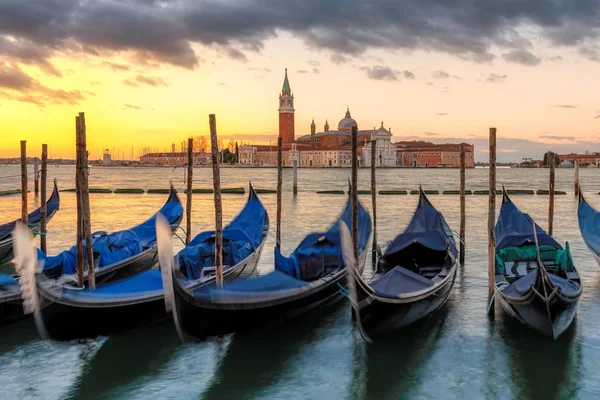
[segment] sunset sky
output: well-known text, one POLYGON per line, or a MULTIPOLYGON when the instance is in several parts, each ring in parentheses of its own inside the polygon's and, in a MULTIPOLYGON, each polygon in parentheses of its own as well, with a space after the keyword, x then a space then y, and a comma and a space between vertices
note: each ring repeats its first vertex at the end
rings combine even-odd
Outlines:
POLYGON ((476 144, 476 160, 486 161, 487 131, 492 125, 498 128, 499 161, 512 161, 527 157, 541 158, 544 151, 600 151, 600 5, 598 1, 430 0, 399 1, 395 0, 226 0, 222 1, 152 0, 73 1, 69 0, 0 0, 0 157, 19 156, 19 140, 28 140, 29 155, 36 155, 42 142, 49 143, 50 156, 74 158, 75 115, 85 111, 91 159, 100 159, 102 148, 120 149, 129 160, 133 146, 136 157, 141 147, 168 148, 190 136, 208 135, 208 113, 216 113, 220 138, 266 143, 276 138, 278 126, 277 105, 286 67, 296 106, 296 137, 309 132, 312 117, 321 131, 326 117, 333 128, 343 116, 348 105, 361 130, 380 125, 391 127, 394 141, 419 138, 439 142, 464 140, 476 144))

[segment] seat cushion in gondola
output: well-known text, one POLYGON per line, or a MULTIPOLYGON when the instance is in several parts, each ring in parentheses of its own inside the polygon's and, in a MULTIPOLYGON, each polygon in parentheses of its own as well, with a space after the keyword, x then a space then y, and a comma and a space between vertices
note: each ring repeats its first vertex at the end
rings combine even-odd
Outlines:
POLYGON ((425 289, 434 285, 433 281, 407 269, 400 266, 397 266, 383 275, 378 279, 370 283, 370 285, 378 296, 395 298, 400 294, 415 292, 425 289))
POLYGON ((2 286, 11 285, 17 284, 18 283, 16 279, 11 275, 0 273, 0 291, 2 288, 2 286))

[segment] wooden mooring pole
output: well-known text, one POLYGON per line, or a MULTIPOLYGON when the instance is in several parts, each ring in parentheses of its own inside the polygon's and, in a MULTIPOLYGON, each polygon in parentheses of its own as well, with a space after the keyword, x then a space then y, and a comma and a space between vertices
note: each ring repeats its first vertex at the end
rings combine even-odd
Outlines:
POLYGON ((575 160, 574 163, 574 186, 575 196, 578 197, 580 188, 579 185, 579 164, 578 160, 575 160))
POLYGON ((80 236, 78 240, 77 248, 78 252, 77 256, 78 276, 81 272, 81 286, 83 286, 83 274, 84 264, 87 263, 88 271, 88 285, 90 289, 95 289, 95 276, 91 230, 91 222, 89 196, 88 161, 85 114, 81 111, 76 119, 76 137, 78 165, 78 173, 76 177, 77 194, 79 198, 78 205, 78 228, 80 228, 80 236), (83 248, 83 240, 85 240, 85 248, 83 248), (81 254, 78 253, 81 248, 81 254))
POLYGON ((459 260, 461 266, 464 266, 465 259, 466 215, 466 200, 465 195, 466 173, 466 159, 465 148, 462 144, 460 147, 460 229, 459 233, 460 241, 460 253, 459 260))
POLYGON ((215 114, 210 114, 209 117, 210 132, 211 138, 211 155, 213 175, 214 202, 215 210, 215 266, 216 284, 220 289, 223 285, 222 256, 222 204, 220 182, 219 154, 216 125, 216 119, 215 114))
POLYGON ((80 136, 80 117, 76 115, 76 177, 75 175, 76 183, 76 206, 77 222, 76 245, 76 267, 78 287, 82 288, 84 285, 84 266, 83 243, 84 237, 83 233, 82 218, 83 213, 82 208, 81 183, 82 163, 80 136))
POLYGON ((187 185, 186 192, 186 245, 190 243, 191 237, 191 216, 193 184, 193 138, 188 138, 187 159, 187 177, 186 181, 187 185))
POLYGON ((46 254, 47 248, 46 233, 47 235, 47 207, 46 203, 47 193, 47 144, 42 144, 41 165, 41 185, 40 208, 40 248, 43 253, 46 254))
POLYGON ((354 257, 357 262, 356 266, 358 269, 358 197, 357 185, 358 163, 358 154, 357 131, 357 126, 352 126, 352 164, 351 187, 352 220, 352 239, 353 243, 354 257))
POLYGON ((490 128, 489 135, 489 198, 488 221, 488 313, 493 315, 494 309, 493 295, 495 291, 495 226, 496 194, 496 128, 490 128))
POLYGON ((298 167, 298 160, 294 159, 293 159, 292 163, 293 167, 293 194, 296 195, 297 195, 298 189, 297 181, 298 167))
POLYGON ((373 225, 372 257, 372 265, 375 270, 377 259, 377 224, 376 201, 376 194, 377 196, 376 185, 376 140, 371 140, 371 191, 372 203, 373 225))
POLYGON ((36 196, 39 194, 39 161, 38 157, 35 157, 34 160, 34 192, 36 196))
POLYGON ((276 247, 280 250, 281 236, 281 224, 282 202, 282 137, 278 137, 277 162, 277 196, 276 203, 277 201, 276 220, 276 247))
POLYGON ((21 220, 26 226, 28 223, 28 203, 27 205, 28 197, 27 164, 26 145, 26 141, 20 141, 21 159, 21 185, 22 213, 21 220))
POLYGON ((551 235, 553 234, 553 226, 554 206, 555 184, 555 164, 554 153, 550 153, 549 156, 550 167, 549 182, 549 200, 548 223, 548 234, 551 235))

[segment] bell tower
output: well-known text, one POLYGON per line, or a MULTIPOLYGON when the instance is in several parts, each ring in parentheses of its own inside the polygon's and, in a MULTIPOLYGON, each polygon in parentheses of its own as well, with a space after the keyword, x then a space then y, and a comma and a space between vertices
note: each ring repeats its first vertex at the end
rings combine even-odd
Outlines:
POLYGON ((295 139, 294 106, 294 96, 292 95, 287 74, 287 67, 285 70, 285 76, 282 90, 279 96, 279 135, 282 139, 282 143, 293 143, 295 139))

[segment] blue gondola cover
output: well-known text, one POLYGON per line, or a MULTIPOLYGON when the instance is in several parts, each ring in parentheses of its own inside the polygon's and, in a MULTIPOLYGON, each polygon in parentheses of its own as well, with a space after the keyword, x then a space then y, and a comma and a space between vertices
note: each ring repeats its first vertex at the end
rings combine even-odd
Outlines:
MULTIPOLYGON (((533 232, 533 219, 519 210, 510 199, 506 193, 504 193, 503 200, 495 230, 496 240, 496 251, 509 247, 518 247, 527 244, 535 245, 535 240, 533 232)), ((550 246, 559 249, 563 248, 553 237, 549 235, 540 227, 536 224, 536 230, 539 246, 550 246)))
POLYGON ((582 196, 581 196, 578 208, 578 217, 580 232, 586 244, 590 250, 598 256, 600 256, 600 213, 589 205, 582 196))

